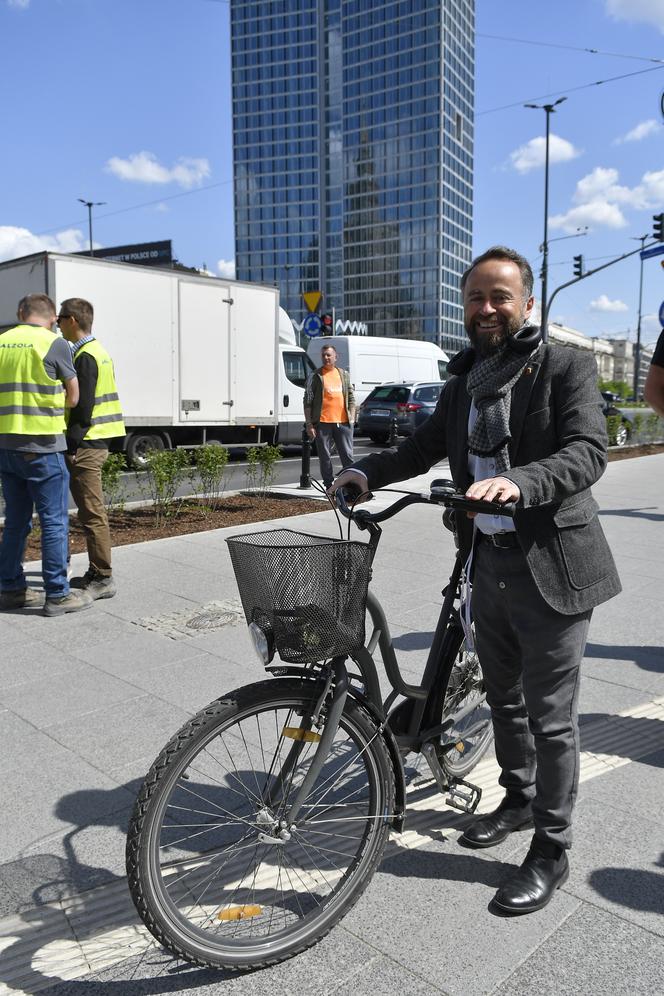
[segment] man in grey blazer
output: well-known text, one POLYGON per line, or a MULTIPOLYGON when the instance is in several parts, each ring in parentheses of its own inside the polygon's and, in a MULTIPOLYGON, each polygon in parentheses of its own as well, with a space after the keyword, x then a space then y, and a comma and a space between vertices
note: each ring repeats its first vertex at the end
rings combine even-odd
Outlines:
POLYGON ((528 913, 543 908, 569 876, 567 851, 571 845, 571 815, 578 787, 579 743, 577 708, 579 671, 593 607, 620 592, 620 584, 589 487, 603 474, 607 460, 607 433, 593 355, 541 341, 540 329, 527 324, 533 308, 533 274, 527 261, 513 250, 495 246, 473 261, 461 280, 466 331, 472 346, 455 355, 448 368, 451 374, 433 416, 397 449, 371 455, 340 473, 331 489, 350 485, 364 492, 421 474, 447 456, 455 484, 471 498, 517 502, 515 517, 481 515, 465 517, 458 523, 462 556, 470 559, 473 620, 494 727, 496 752, 506 795, 496 811, 475 820, 459 840, 464 846, 481 848, 496 845, 514 831, 534 826, 534 835, 525 861, 495 894, 489 909, 501 915, 528 913))

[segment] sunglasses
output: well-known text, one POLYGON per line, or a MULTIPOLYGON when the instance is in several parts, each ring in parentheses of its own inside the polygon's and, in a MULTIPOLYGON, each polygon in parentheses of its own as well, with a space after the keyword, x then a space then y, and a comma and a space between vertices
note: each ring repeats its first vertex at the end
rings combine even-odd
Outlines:
POLYGON ((57 319, 58 323, 64 320, 71 318, 73 316, 62 314, 57 316, 57 319))

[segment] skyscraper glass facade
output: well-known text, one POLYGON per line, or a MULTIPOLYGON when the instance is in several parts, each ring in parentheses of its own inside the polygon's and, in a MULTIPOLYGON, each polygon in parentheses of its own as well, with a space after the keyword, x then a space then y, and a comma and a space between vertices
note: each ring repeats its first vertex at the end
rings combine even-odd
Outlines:
POLYGON ((335 309, 337 317, 365 322, 371 334, 427 338, 455 350, 464 339, 458 284, 460 274, 470 260, 472 229, 474 42, 474 0, 383 2, 374 0, 268 0, 262 4, 231 0, 237 278, 278 284, 283 305, 297 321, 305 315, 301 292, 322 290, 325 310, 335 309))

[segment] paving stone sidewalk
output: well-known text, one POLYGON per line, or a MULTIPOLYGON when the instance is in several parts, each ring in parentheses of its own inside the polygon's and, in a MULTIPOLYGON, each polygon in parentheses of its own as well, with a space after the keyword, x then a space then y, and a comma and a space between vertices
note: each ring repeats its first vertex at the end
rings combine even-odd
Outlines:
MULTIPOLYGON (((547 909, 528 917, 501 920, 487 913, 487 904, 504 874, 523 859, 529 836, 518 833, 490 852, 465 851, 455 843, 465 820, 445 807, 432 788, 413 796, 406 836, 394 839, 373 882, 354 910, 320 945, 288 963, 248 975, 209 972, 179 964, 144 942, 126 891, 123 868, 126 823, 140 781, 163 744, 188 717, 223 692, 265 676, 250 647, 224 539, 237 528, 118 548, 113 554, 119 594, 76 616, 48 619, 33 610, 0 614, 0 761, 3 785, 0 845, 0 993, 45 992, 57 996, 135 996, 166 993, 259 994, 473 994, 661 994, 664 987, 664 455, 614 462, 594 490, 623 581, 624 593, 594 612, 581 683, 582 772, 570 879, 547 909)), ((386 526, 374 573, 374 588, 386 608, 406 676, 419 677, 437 615, 440 588, 451 565, 452 543, 436 510, 414 507, 386 526)), ((335 534, 332 512, 283 520, 288 527, 335 534)), ((488 808, 498 796, 495 762, 490 757, 477 768, 488 808)), ((274 528, 273 522, 243 529, 274 528)), ((440 467, 426 479, 446 474, 440 467)))

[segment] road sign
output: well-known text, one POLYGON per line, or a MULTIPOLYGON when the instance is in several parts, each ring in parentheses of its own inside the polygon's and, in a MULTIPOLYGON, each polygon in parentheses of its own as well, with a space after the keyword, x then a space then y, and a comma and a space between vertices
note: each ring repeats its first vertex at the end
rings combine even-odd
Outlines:
POLYGON ((322 322, 320 316, 312 313, 305 317, 303 324, 303 332, 309 337, 316 337, 320 335, 322 330, 322 322))
POLYGON ((664 300, 660 306, 659 313, 659 318, 660 324, 664 329, 664 300))
POLYGON ((310 291, 302 294, 302 296, 308 309, 312 313, 316 311, 323 295, 320 291, 310 291))
POLYGON ((642 250, 640 253, 640 258, 643 260, 659 255, 664 254, 664 243, 642 250))

